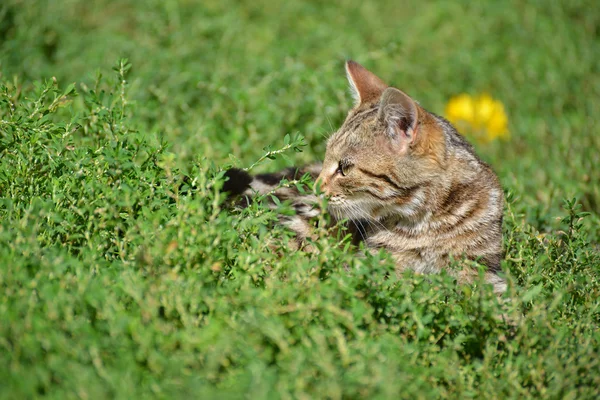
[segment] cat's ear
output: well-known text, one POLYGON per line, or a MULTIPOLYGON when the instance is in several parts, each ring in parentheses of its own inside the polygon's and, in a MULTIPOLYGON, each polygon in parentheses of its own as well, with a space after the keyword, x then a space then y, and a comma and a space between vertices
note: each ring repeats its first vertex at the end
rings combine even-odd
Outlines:
POLYGON ((358 105, 377 100, 388 86, 382 80, 359 64, 349 59, 346 63, 346 67, 347 77, 350 84, 352 93, 355 100, 355 105, 358 105))
POLYGON ((379 120, 383 122, 386 127, 386 132, 388 137, 393 140, 395 144, 399 146, 399 151, 405 152, 416 139, 418 127, 419 108, 413 99, 403 92, 395 88, 390 87, 385 90, 381 96, 378 116, 379 120))

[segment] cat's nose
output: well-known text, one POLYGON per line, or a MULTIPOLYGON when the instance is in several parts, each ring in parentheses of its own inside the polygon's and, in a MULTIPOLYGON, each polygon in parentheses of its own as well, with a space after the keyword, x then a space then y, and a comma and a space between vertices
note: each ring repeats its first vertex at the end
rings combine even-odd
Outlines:
POLYGON ((322 176, 323 175, 319 175, 315 182, 315 189, 318 187, 320 191, 321 192, 328 196, 329 195, 328 184, 328 180, 327 178, 322 176))

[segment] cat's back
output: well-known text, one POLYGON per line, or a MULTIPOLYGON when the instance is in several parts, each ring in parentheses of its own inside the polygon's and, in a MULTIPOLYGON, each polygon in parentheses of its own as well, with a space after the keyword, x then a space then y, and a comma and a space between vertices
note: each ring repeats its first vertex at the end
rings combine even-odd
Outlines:
POLYGON ((446 153, 451 163, 460 164, 454 166, 457 174, 459 178, 462 173, 462 179, 458 179, 466 183, 474 180, 479 181, 479 184, 483 184, 482 189, 488 190, 493 188, 502 190, 498 177, 489 164, 483 161, 477 154, 472 144, 455 129, 448 120, 438 115, 432 114, 443 131, 446 143, 446 153))
POLYGON ((455 254, 466 254, 469 258, 482 260, 493 271, 499 269, 502 256, 502 220, 504 201, 503 189, 497 176, 490 166, 479 158, 471 144, 444 118, 435 116, 444 133, 446 144, 446 172, 439 183, 436 198, 435 211, 430 226, 432 230, 430 235, 439 239, 438 245, 445 251, 455 254))

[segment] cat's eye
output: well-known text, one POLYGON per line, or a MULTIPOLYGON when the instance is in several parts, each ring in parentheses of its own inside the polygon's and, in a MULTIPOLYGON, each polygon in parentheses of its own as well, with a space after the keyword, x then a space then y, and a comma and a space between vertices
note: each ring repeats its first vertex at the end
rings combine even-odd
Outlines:
POLYGON ((340 173, 342 176, 346 176, 352 166, 352 164, 347 160, 341 160, 338 165, 338 169, 337 169, 336 173, 340 173))

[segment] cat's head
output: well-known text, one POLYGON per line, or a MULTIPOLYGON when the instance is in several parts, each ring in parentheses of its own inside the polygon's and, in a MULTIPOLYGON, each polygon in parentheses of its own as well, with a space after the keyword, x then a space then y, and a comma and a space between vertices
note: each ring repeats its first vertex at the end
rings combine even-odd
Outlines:
POLYGON ((379 78, 355 62, 349 60, 346 64, 347 76, 356 102, 340 129, 329 138, 322 170, 318 180, 322 191, 329 197, 329 209, 336 218, 375 219, 391 214, 404 214, 408 217, 417 210, 420 202, 424 201, 423 187, 438 176, 444 169, 446 146, 443 131, 436 118, 421 107, 405 93, 387 85, 379 78))

